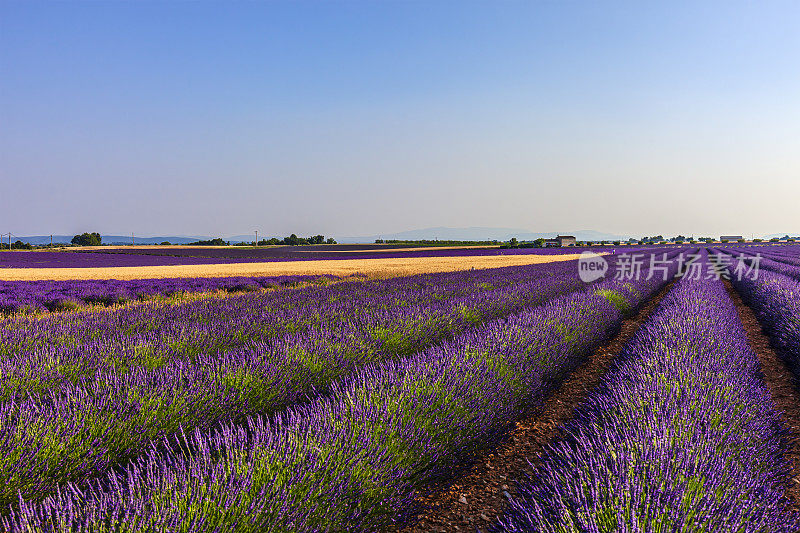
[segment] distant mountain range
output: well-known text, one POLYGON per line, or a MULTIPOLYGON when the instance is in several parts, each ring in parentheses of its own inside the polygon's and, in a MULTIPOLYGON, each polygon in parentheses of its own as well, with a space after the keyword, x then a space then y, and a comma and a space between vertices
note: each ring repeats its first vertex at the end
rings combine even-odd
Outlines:
POLYGON ((349 237, 337 238, 337 241, 344 243, 368 243, 373 242, 377 239, 392 240, 457 240, 461 241, 476 240, 490 240, 507 241, 514 237, 520 240, 534 240, 540 238, 552 238, 558 235, 573 235, 580 241, 623 240, 629 237, 589 230, 566 231, 560 232, 532 232, 526 229, 513 228, 472 227, 462 228, 435 227, 389 234, 355 237, 349 237))
MULTIPOLYGON (((444 227, 434 227, 394 233, 355 237, 333 237, 340 243, 373 243, 376 239, 393 240, 434 240, 479 241, 488 240, 507 241, 514 237, 521 241, 530 241, 540 238, 552 238, 558 235, 573 235, 579 241, 609 241, 629 239, 633 235, 620 235, 591 230, 579 230, 556 232, 532 232, 526 229, 515 228, 477 227, 456 228, 444 227)), ((166 241, 175 244, 184 244, 214 238, 207 236, 167 236, 141 237, 135 236, 135 244, 159 244, 166 241)), ((50 243, 50 235, 40 235, 25 237, 12 236, 12 241, 16 240, 41 245, 50 243)), ((102 235, 102 243, 126 245, 131 243, 131 237, 120 235, 102 235)), ((231 243, 252 242, 255 238, 254 234, 222 237, 231 243)), ((71 242, 73 235, 53 235, 53 243, 66 244, 71 242)), ((798 233, 788 232, 762 236, 762 239, 781 238, 787 235, 800 239, 798 233)), ((259 238, 270 238, 275 235, 260 235, 259 238)), ((301 237, 308 237, 304 233, 301 237)))

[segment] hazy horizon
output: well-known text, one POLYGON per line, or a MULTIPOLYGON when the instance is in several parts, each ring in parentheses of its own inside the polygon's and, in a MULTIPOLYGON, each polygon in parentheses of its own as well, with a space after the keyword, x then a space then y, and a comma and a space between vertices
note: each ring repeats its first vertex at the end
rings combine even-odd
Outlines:
POLYGON ((615 3, 452 3, 432 2, 160 3, 2 2, 0 16, 0 231, 24 236, 82 233, 161 235, 318 234, 358 237, 430 227, 509 227, 541 232, 586 228, 613 234, 714 235, 737 233, 764 235, 800 231, 800 68, 800 4, 789 2, 615 3))

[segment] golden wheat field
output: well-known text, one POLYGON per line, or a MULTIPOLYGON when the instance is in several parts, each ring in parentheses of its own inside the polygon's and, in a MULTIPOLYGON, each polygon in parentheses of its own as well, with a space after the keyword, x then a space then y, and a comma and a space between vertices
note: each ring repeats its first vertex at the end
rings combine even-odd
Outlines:
POLYGON ((479 256, 355 259, 213 264, 85 268, 9 268, 0 270, 0 279, 9 281, 103 279, 139 279, 244 276, 310 275, 330 275, 343 277, 355 274, 361 274, 371 278, 385 278, 416 274, 525 265, 578 259, 579 254, 548 255, 527 254, 508 256, 479 256))

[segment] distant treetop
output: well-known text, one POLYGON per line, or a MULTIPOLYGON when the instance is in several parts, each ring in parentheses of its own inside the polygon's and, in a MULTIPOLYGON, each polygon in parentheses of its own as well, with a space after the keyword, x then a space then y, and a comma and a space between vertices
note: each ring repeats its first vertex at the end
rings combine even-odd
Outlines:
POLYGON ((76 235, 72 238, 71 243, 81 246, 100 246, 102 243, 102 239, 99 233, 94 232, 92 233, 85 233, 78 235, 76 235))

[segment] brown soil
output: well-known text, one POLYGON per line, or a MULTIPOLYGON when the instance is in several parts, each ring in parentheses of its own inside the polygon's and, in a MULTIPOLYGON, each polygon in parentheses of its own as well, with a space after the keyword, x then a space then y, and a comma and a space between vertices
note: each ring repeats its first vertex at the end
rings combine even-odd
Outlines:
POLYGON ((796 379, 791 371, 770 345, 769 338, 763 331, 752 309, 744 303, 742 299, 729 282, 725 280, 725 285, 731 298, 736 305, 741 321, 745 328, 750 346, 756 353, 760 362, 766 383, 777 410, 781 412, 783 420, 789 432, 788 440, 790 445, 788 456, 793 465, 792 482, 786 494, 796 510, 800 510, 800 397, 798 391, 796 379))
POLYGON ((389 530, 410 533, 466 531, 486 531, 506 509, 508 495, 515 494, 515 481, 521 479, 540 455, 546 445, 559 437, 562 425, 574 416, 576 407, 584 401, 589 391, 596 387, 626 343, 652 313, 671 287, 671 282, 651 299, 633 316, 624 320, 618 333, 606 343, 601 346, 550 395, 542 406, 527 413, 497 445, 480 453, 459 477, 444 487, 435 487, 428 493, 421 494, 417 500, 422 510, 416 516, 416 523, 406 527, 396 527, 389 530))
POLYGON ((535 254, 513 255, 395 258, 323 260, 241 263, 91 268, 0 268, 0 280, 67 280, 90 279, 141 279, 164 278, 243 276, 312 275, 348 276, 355 274, 362 274, 371 278, 385 278, 418 274, 515 266, 573 260, 577 259, 580 254, 539 255, 535 254))

